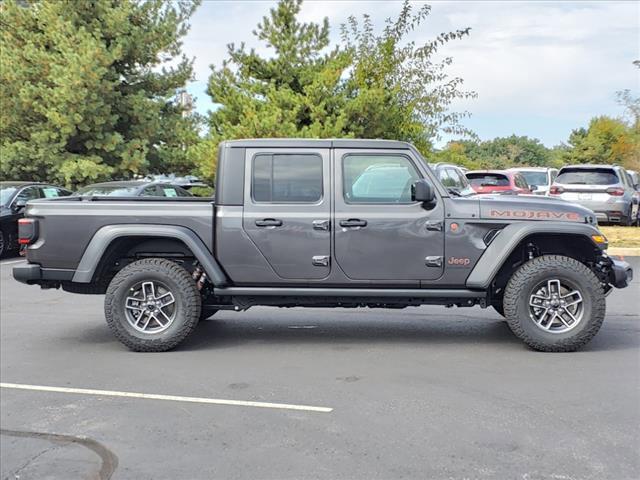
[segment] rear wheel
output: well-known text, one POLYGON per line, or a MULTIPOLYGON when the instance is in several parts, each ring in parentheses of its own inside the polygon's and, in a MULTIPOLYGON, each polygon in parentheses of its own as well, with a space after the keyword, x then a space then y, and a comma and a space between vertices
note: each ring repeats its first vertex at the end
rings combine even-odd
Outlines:
POLYGON ((593 272, 583 264, 572 258, 556 255, 549 255, 536 258, 526 263, 515 272, 507 284, 504 297, 504 309, 507 322, 514 333, 528 345, 536 350, 557 352, 574 351, 588 343, 599 330, 603 322, 606 308, 605 298, 601 283, 593 272))
POLYGON ((199 321, 201 312, 201 297, 194 281, 185 269, 173 262, 159 258, 151 258, 131 263, 118 272, 108 286, 105 299, 105 314, 107 323, 114 334, 124 345, 135 351, 156 352, 170 350, 182 342, 193 330, 199 321))

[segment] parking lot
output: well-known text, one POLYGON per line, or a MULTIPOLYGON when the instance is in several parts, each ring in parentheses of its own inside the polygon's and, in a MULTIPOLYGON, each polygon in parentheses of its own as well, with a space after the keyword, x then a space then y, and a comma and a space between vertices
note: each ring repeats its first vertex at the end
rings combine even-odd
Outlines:
POLYGON ((21 285, 11 278, 11 268, 21 260, 7 259, 0 266, 1 312, 1 478, 41 478, 198 479, 403 478, 634 479, 640 477, 640 306, 638 280, 628 289, 614 291, 608 299, 608 315, 602 330, 582 352, 566 354, 537 353, 525 347, 492 309, 447 309, 429 306, 399 310, 252 309, 244 313, 222 312, 199 325, 194 335, 176 351, 157 354, 131 353, 112 337, 103 319, 101 296, 82 296, 21 285), (174 397, 125 396, 131 393, 174 397), (59 387, 61 391, 43 391, 42 387, 59 387))

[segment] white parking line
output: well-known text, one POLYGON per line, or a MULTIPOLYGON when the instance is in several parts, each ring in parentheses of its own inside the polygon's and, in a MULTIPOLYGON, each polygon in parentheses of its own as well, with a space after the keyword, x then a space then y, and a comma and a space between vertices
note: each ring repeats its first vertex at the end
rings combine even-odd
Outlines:
POLYGON ((0 262, 0 265, 6 265, 18 263, 25 262, 27 261, 24 259, 17 259, 19 260, 6 261, 0 262))
POLYGON ((91 395, 134 398, 194 403, 238 406, 264 408, 306 411, 328 413, 333 411, 334 408, 290 404, 220 399, 197 397, 193 397, 142 393, 102 390, 75 388, 43 386, 9 383, 0 383, 0 388, 62 393, 91 395))

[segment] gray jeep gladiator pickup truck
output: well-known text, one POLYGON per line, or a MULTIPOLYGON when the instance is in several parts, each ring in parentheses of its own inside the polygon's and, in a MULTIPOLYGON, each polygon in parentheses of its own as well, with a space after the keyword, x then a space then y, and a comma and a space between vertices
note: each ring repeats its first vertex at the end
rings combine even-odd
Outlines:
POLYGON ((593 211, 564 201, 538 196, 463 196, 442 186, 416 149, 405 142, 378 140, 315 140, 269 139, 229 141, 219 147, 216 199, 73 197, 29 202, 19 228, 19 239, 26 247, 27 264, 13 268, 13 276, 21 282, 78 293, 105 294, 105 313, 108 326, 123 344, 136 351, 165 351, 178 345, 192 332, 199 320, 222 310, 242 311, 254 305, 285 307, 366 307, 399 308, 429 304, 493 307, 504 317, 515 334, 534 349, 546 351, 574 351, 588 342, 599 330, 605 315, 605 297, 612 287, 625 288, 633 276, 629 265, 606 255, 607 239, 599 232, 593 211))

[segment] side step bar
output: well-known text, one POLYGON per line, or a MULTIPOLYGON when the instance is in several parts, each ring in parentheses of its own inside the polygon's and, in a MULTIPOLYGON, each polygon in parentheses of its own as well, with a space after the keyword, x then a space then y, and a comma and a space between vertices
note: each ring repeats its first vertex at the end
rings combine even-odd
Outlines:
POLYGON ((292 288, 268 287, 230 287, 226 288, 214 288, 214 296, 295 296, 318 297, 397 297, 410 298, 446 298, 459 299, 463 298, 476 299, 486 298, 486 292, 463 289, 385 289, 363 288, 302 288, 298 287, 292 288))

